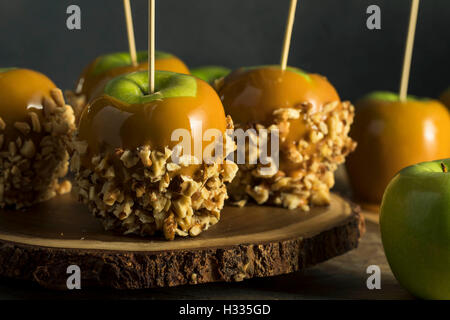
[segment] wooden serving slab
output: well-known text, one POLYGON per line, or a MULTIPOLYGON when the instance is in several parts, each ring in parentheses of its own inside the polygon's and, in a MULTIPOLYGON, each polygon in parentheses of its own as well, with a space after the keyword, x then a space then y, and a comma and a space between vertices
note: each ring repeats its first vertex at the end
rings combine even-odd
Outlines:
POLYGON ((78 265, 81 270, 81 287, 100 286, 124 289, 132 289, 171 286, 219 281, 240 281, 247 278, 272 276, 297 271, 344 253, 358 246, 358 242, 364 230, 364 222, 358 208, 333 193, 330 207, 312 208, 311 212, 293 211, 269 206, 225 207, 219 223, 197 237, 188 239, 178 238, 173 241, 119 235, 104 231, 100 223, 88 213, 85 207, 69 195, 56 198, 26 211, 14 211, 0 210, 0 276, 34 281, 45 287, 56 289, 66 289, 67 266, 78 265))

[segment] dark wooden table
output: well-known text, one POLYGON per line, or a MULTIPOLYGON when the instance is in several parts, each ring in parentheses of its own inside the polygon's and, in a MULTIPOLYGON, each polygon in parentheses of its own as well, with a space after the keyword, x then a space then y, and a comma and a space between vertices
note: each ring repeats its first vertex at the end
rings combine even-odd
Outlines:
MULTIPOLYGON (((86 289, 57 292, 44 289, 34 284, 4 279, 0 279, 0 299, 31 299, 35 298, 44 299, 410 299, 414 298, 406 290, 401 287, 394 277, 386 260, 381 242, 376 213, 364 212, 367 230, 357 249, 302 272, 269 278, 252 279, 237 283, 217 283, 132 291, 118 291, 103 289, 86 289), (368 290, 366 283, 368 276, 366 270, 369 265, 378 265, 381 270, 381 289, 368 290)), ((336 189, 345 194, 348 190, 345 177, 340 170, 337 175, 337 182, 336 189)))

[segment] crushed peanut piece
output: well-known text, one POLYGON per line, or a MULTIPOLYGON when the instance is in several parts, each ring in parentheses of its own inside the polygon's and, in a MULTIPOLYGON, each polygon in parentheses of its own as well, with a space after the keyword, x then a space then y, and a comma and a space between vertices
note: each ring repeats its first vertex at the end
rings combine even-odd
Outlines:
MULTIPOLYGON (((280 161, 284 161, 291 167, 296 168, 294 176, 291 172, 277 171, 265 176, 259 172, 265 166, 259 163, 239 165, 239 170, 236 174, 236 178, 228 185, 228 191, 232 204, 242 206, 249 198, 260 204, 270 204, 282 206, 291 209, 309 210, 310 205, 329 205, 330 197, 329 189, 334 185, 334 178, 333 173, 339 164, 345 160, 345 156, 356 148, 356 144, 348 135, 354 115, 354 107, 348 102, 334 101, 323 106, 322 111, 316 111, 310 103, 304 103, 294 108, 281 108, 274 111, 274 121, 267 126, 268 130, 278 129, 280 133, 280 161), (307 133, 294 144, 285 142, 282 138, 288 136, 290 129, 290 120, 304 118, 307 133)), ((261 124, 243 124, 237 125, 237 129, 258 129, 266 127, 261 124)), ((253 156, 256 160, 259 156, 259 150, 253 150, 253 156)))

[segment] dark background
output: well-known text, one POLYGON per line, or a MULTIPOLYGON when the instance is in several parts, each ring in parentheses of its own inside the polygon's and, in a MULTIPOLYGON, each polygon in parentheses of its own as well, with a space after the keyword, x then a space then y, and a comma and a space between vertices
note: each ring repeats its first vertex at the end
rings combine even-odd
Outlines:
MULTIPOLYGON (((290 54, 289 64, 303 68, 308 71, 326 75, 345 99, 354 99, 369 91, 383 89, 398 91, 404 46, 411 0, 299 0, 290 54), (382 30, 367 30, 366 25, 366 9, 371 3, 381 6, 382 30)), ((15 66, 36 69, 48 75, 63 89, 72 88, 83 67, 98 55, 110 52, 128 50, 122 0, 0 0, 0 66, 15 66), (66 8, 71 4, 80 5, 82 13, 82 31, 69 31, 66 27, 66 8)), ((234 68, 247 65, 274 64, 279 62, 285 23, 290 0, 157 0, 157 48, 174 53, 180 57, 190 66, 209 64, 219 64, 234 68)), ((421 0, 410 82, 410 93, 423 96, 435 97, 449 85, 448 74, 450 70, 449 54, 450 50, 450 2, 446 0, 421 0)), ((147 0, 132 0, 137 45, 139 49, 147 49, 147 0)))

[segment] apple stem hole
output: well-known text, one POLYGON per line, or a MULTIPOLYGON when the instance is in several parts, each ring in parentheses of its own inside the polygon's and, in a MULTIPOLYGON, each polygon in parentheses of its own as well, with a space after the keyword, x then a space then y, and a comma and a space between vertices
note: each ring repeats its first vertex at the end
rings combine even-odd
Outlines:
POLYGON ((448 173, 448 169, 444 162, 441 162, 441 166, 442 170, 444 173, 448 173))

